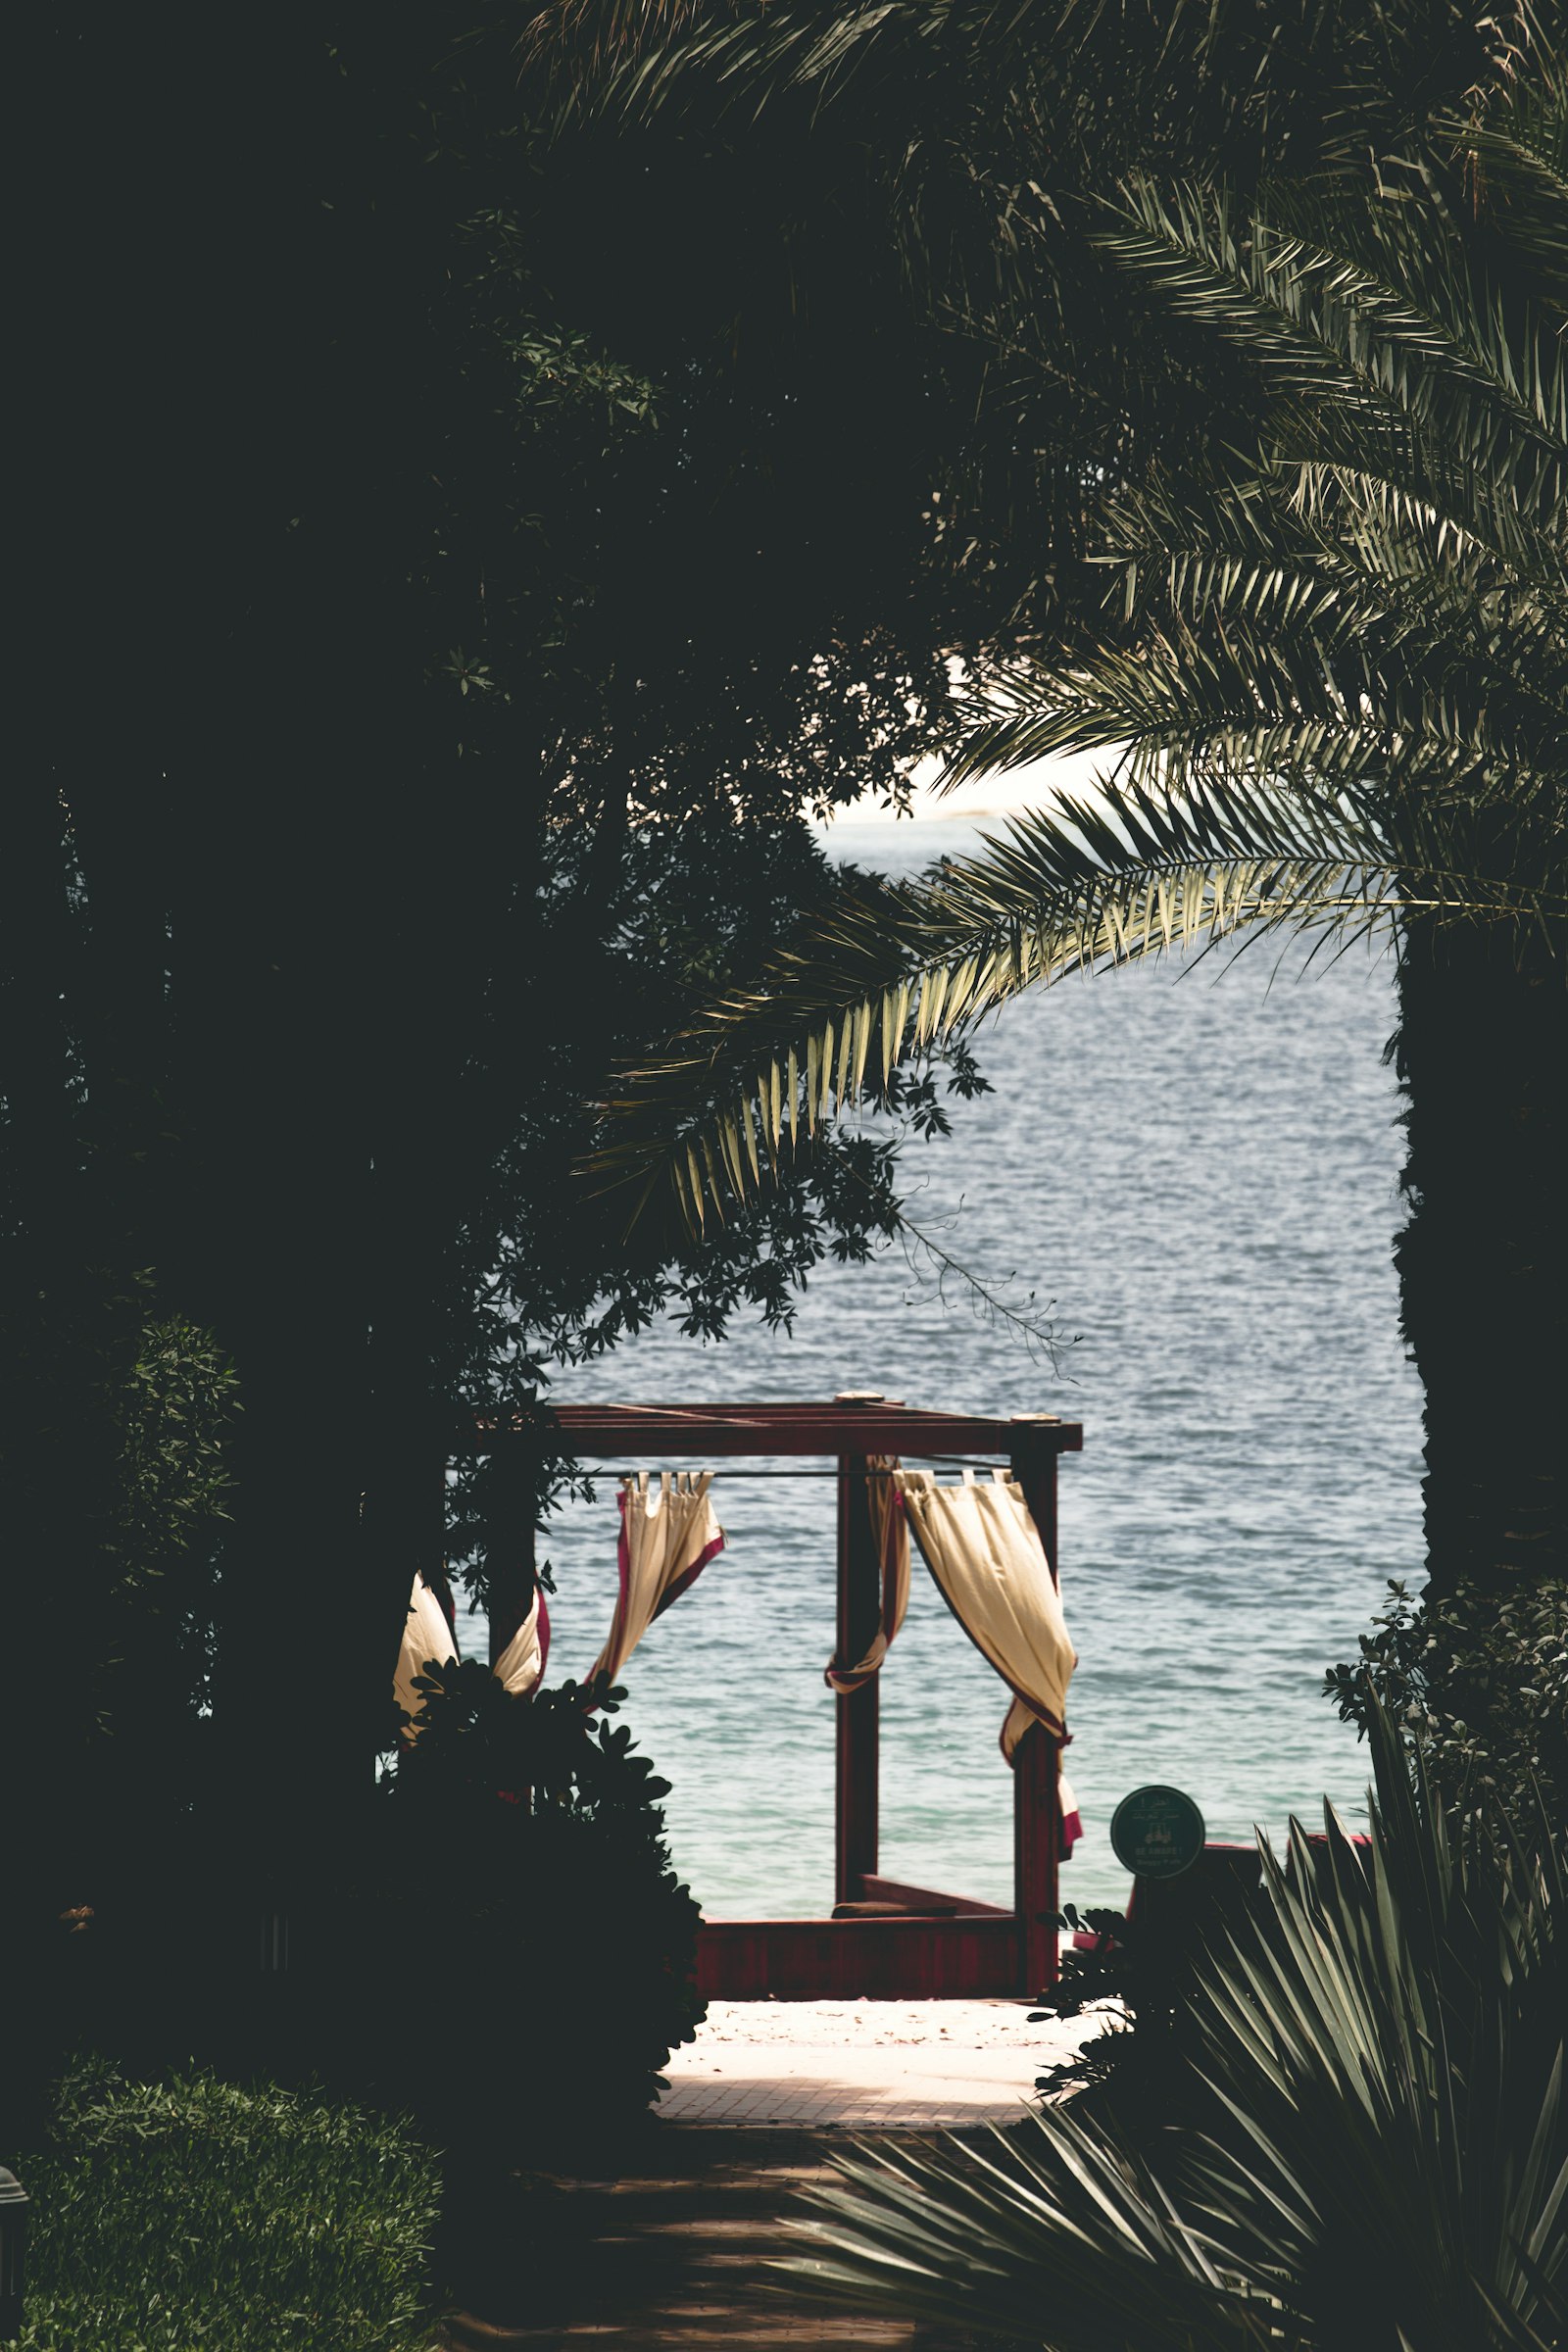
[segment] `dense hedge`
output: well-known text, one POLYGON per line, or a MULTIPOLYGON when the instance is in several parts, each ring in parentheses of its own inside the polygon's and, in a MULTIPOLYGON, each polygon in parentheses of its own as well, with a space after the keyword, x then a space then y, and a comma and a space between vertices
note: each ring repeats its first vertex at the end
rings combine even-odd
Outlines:
POLYGON ((132 2083, 101 2062, 80 2061, 65 2080, 48 2146, 17 2161, 33 2207, 26 2318, 18 2352, 413 2352, 432 2341, 423 2283, 439 2200, 438 2173, 431 2155, 396 2124, 266 2083, 247 2089, 197 2072, 155 2084, 132 2083))
POLYGON ((354 1893, 352 1946, 383 1963, 355 1968, 346 2026, 379 2044, 368 2052, 367 2085, 392 2106, 410 2106, 423 2128, 457 2151, 517 2157, 569 2137, 598 2137, 648 2110, 671 2048, 691 2039, 705 2008, 695 1989, 697 1904, 670 1865, 661 1802, 668 1788, 612 1717, 621 1694, 605 1686, 590 1692, 570 1683, 528 1699, 511 1698, 485 1668, 470 1660, 432 1670, 416 1743, 384 1786, 377 1826, 354 1893), (372 1979, 393 2006, 376 2011, 367 1997, 372 1979))

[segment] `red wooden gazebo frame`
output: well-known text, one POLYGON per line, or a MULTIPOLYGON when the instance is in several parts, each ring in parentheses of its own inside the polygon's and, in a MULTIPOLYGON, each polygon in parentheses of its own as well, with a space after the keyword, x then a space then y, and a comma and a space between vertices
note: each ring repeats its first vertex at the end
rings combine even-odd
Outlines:
MULTIPOLYGON (((736 1997, 816 1994, 903 1998, 1038 1993, 1057 1978, 1057 1869, 1060 1834, 1056 1744, 1041 1725, 1026 1732, 1014 1755, 1014 1902, 1012 1910, 885 1878, 878 1871, 878 1676, 872 1675, 858 1690, 836 1697, 835 1901, 898 1903, 899 1917, 704 1922, 699 1934, 699 1984, 704 1993, 736 1997)), ((750 1457, 831 1457, 837 1468, 837 1652, 842 1660, 863 1656, 880 1624, 881 1575, 865 1497, 871 1456, 964 1462, 1004 1456, 1021 1487, 1055 1575, 1057 1571, 1057 1460, 1062 1452, 1082 1450, 1082 1425, 1046 1414, 998 1418, 915 1409, 882 1397, 853 1396, 822 1403, 563 1404, 556 1415, 565 1446, 582 1459, 654 1462, 750 1457)), ((533 1597, 533 1534, 527 1531, 510 1590, 492 1592, 489 1641, 492 1663, 510 1642, 533 1597)), ((493 1452, 525 1435, 516 1424, 479 1415, 460 1450, 493 1452)))

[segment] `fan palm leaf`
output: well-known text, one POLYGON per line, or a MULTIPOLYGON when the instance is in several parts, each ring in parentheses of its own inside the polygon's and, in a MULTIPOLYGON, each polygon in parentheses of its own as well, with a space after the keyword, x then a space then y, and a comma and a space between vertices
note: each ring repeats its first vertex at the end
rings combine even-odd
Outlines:
POLYGON ((796 2278, 914 2318, 964 2320, 1052 2349, 1272 2344, 1339 2352, 1545 2352, 1559 2319, 1568 2265, 1568 2109, 1563 2100, 1563 2021, 1568 2009, 1560 1921, 1565 1860, 1561 1828, 1542 1820, 1538 1851, 1525 1853, 1500 1819, 1487 1822, 1487 1842, 1461 1833, 1406 1766, 1387 1721, 1377 1724, 1371 1845, 1354 1845, 1330 1810, 1315 1860, 1298 1824, 1286 1866, 1263 1845, 1264 1897, 1199 1970, 1200 2047, 1192 2067, 1221 2120, 1205 2132, 1169 2133, 1140 2157, 1107 2125, 1048 2109, 983 2162, 961 2147, 843 2157, 847 2187, 818 2191, 796 2278))

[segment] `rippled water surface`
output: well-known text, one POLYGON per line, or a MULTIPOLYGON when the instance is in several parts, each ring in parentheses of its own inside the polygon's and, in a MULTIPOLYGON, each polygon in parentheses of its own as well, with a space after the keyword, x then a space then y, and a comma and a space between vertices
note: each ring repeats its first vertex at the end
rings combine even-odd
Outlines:
MULTIPOLYGON (((913 1216, 990 1283, 1037 1293, 1064 1341, 1055 1369, 893 1251, 868 1268, 822 1267, 788 1338, 746 1327, 712 1348, 661 1326, 605 1363, 561 1377, 560 1397, 662 1399, 820 1398, 853 1388, 987 1414, 1049 1410, 1085 1423, 1085 1452, 1062 1461, 1060 1544, 1064 1599, 1080 1661, 1070 1699, 1071 1759, 1088 1834, 1063 1878, 1064 1898, 1119 1901, 1127 1886, 1105 1838, 1115 1801, 1142 1781, 1173 1781, 1199 1799, 1212 1836, 1237 1838, 1331 1795, 1348 1810, 1360 1805, 1365 1756, 1318 1691, 1325 1665, 1350 1654, 1388 1577, 1419 1571, 1419 1390, 1399 1345, 1390 1241, 1397 1221, 1396 1090, 1380 1056, 1395 1020, 1390 966, 1358 951, 1300 979, 1262 942, 1233 962, 1138 968, 1021 1000, 984 1033, 980 1057, 996 1092, 956 1111, 952 1142, 910 1149, 913 1216)), ((832 1903, 833 1702, 821 1680, 834 1633, 832 1482, 717 1480, 714 1491, 730 1545, 649 1636, 629 1668, 627 1720, 667 1778, 674 1855, 710 1917, 811 1914, 832 1903)), ((953 1624, 917 1558, 909 1618, 883 1676, 882 1870, 1000 1901, 1010 1899, 1010 1787, 996 1743, 1006 1692, 953 1624)), ((614 1498, 610 1484, 557 1521, 545 1544, 559 1580, 551 1678, 587 1669, 608 1628, 614 1593, 614 1498)), ((972 838, 951 823, 837 829, 834 853, 906 870, 972 838)))

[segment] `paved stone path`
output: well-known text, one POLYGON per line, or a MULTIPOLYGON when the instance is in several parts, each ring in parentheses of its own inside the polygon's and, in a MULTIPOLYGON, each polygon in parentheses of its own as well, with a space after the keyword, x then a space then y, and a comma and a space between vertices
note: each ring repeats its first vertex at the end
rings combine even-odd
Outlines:
POLYGON ((675 2055, 666 2071, 671 2087, 618 2179, 558 2179, 537 2188, 550 2202, 540 2214, 559 2277, 559 2312, 538 2308, 536 2325, 501 2334, 450 2332, 460 2352, 487 2352, 490 2346, 613 2347, 613 2352, 771 2352, 771 2347, 812 2345, 825 2352, 874 2346, 885 2352, 969 2352, 970 2338, 806 2302, 767 2264, 799 2244, 789 2226, 803 2188, 833 2179, 829 2150, 840 2133, 1011 2122, 1020 2116, 1044 2060, 1066 2053, 1094 2028, 1028 2026, 1028 2003, 714 2003, 696 2044, 675 2055))
POLYGON ((603 2347, 613 2352, 772 2352, 773 2347, 815 2345, 819 2352, 967 2352, 968 2338, 806 2302, 788 2289, 769 2291, 767 2262, 792 2248, 787 2217, 801 2189, 832 2176, 821 2134, 784 2130, 756 2131, 689 2126, 658 2127, 635 2170, 613 2182, 563 2182, 570 2209, 562 2227, 578 2252, 558 2318, 542 2312, 539 2325, 491 2333, 453 2327, 446 2341, 459 2352, 503 2352, 503 2347, 603 2347))

